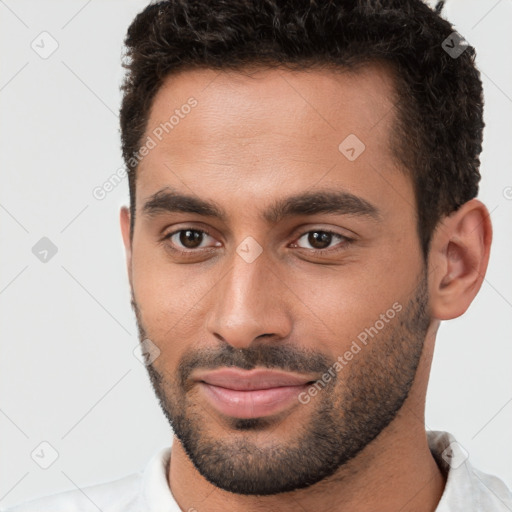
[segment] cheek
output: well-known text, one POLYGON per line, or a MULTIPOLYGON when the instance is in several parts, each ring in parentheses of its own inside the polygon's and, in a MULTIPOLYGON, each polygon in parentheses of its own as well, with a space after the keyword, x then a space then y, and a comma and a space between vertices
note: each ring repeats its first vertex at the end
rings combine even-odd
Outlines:
POLYGON ((307 276, 303 271, 299 277, 290 273, 286 282, 296 295, 296 307, 293 307, 296 329, 303 334, 298 338, 308 340, 312 348, 319 350, 335 358, 343 354, 360 334, 364 338, 367 329, 381 332, 384 326, 390 328, 397 317, 397 310, 403 309, 416 285, 415 274, 420 268, 414 269, 410 258, 403 261, 396 261, 390 251, 377 251, 379 255, 345 267, 335 267, 329 272, 316 270, 307 276))
POLYGON ((191 321, 195 308, 200 302, 211 286, 196 273, 192 275, 190 271, 186 271, 186 265, 173 265, 161 255, 164 251, 140 244, 134 251, 132 258, 132 280, 134 295, 140 309, 142 323, 150 339, 158 344, 161 350, 171 346, 178 351, 180 346, 185 347, 186 340, 196 332, 198 325, 192 325, 191 321))
POLYGON ((333 360, 348 350, 353 340, 370 322, 374 323, 381 309, 385 310, 390 306, 382 307, 385 302, 379 294, 373 294, 370 283, 361 282, 361 277, 356 275, 355 267, 336 267, 330 268, 311 265, 300 269, 280 269, 279 275, 283 283, 281 291, 274 287, 274 293, 280 297, 280 302, 270 302, 274 308, 279 307, 282 315, 289 315, 292 319, 293 338, 304 348, 318 352, 333 360))

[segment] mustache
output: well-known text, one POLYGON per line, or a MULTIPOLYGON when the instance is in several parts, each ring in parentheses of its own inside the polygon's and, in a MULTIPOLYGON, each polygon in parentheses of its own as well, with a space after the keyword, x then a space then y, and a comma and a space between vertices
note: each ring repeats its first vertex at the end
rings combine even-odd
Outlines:
POLYGON ((271 345, 258 344, 245 348, 237 349, 225 342, 217 348, 207 348, 188 352, 182 357, 178 366, 178 378, 182 387, 186 386, 192 372, 197 369, 203 369, 212 370, 224 367, 233 367, 244 370, 249 370, 259 367, 301 373, 325 373, 333 363, 329 358, 320 353, 287 344, 271 345))

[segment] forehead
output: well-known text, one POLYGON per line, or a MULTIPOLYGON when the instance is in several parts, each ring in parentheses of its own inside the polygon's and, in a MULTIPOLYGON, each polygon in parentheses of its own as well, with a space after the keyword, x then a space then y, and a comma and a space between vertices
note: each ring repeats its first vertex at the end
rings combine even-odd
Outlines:
POLYGON ((394 86, 390 69, 383 64, 376 63, 353 70, 342 68, 316 68, 294 71, 282 68, 268 69, 259 67, 236 70, 192 69, 168 77, 160 88, 153 101, 148 123, 148 129, 167 123, 175 108, 180 110, 192 96, 198 101, 198 108, 194 108, 186 125, 193 125, 193 134, 183 129, 173 129, 172 138, 178 141, 181 135, 206 143, 214 131, 219 140, 223 134, 227 141, 260 135, 279 134, 279 127, 285 128, 287 133, 315 139, 321 138, 329 131, 342 133, 350 129, 361 134, 369 131, 385 117, 396 102, 394 86))
POLYGON ((382 64, 371 64, 355 70, 312 69, 293 71, 284 68, 231 70, 197 69, 182 71, 167 78, 154 98, 143 141, 153 140, 154 146, 140 163, 137 173, 137 202, 166 186, 193 188, 198 194, 209 196, 216 187, 228 193, 247 188, 255 200, 284 189, 289 194, 322 181, 323 187, 333 185, 357 193, 383 180, 376 174, 396 170, 397 164, 392 155, 389 140, 395 118, 396 95, 391 70, 382 64), (360 156, 353 160, 348 159, 342 149, 355 143, 360 156))

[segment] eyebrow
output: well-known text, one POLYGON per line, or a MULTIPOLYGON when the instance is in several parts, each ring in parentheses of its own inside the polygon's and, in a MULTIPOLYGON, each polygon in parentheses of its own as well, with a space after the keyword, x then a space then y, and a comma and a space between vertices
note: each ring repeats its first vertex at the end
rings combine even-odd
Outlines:
MULTIPOLYGON (((275 202, 263 213, 263 217, 267 223, 274 224, 289 217, 306 215, 325 214, 352 215, 366 217, 372 220, 380 220, 381 216, 378 208, 366 200, 360 197, 345 191, 320 190, 312 192, 308 192, 280 199, 275 202)), ((143 214, 152 217, 164 213, 179 212, 196 214, 207 217, 214 217, 226 223, 228 216, 226 211, 215 202, 206 200, 190 195, 183 194, 170 187, 166 187, 149 197, 143 207, 143 214)))

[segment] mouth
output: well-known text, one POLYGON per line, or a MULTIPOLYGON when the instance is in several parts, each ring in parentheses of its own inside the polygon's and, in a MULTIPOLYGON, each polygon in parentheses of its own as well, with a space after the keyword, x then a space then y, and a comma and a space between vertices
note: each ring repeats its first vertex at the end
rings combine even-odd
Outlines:
POLYGON ((316 381, 309 376, 301 376, 285 372, 262 370, 242 371, 230 368, 197 375, 196 379, 203 396, 216 411, 224 415, 235 418, 246 419, 262 417, 276 414, 299 404, 298 396, 316 381))

